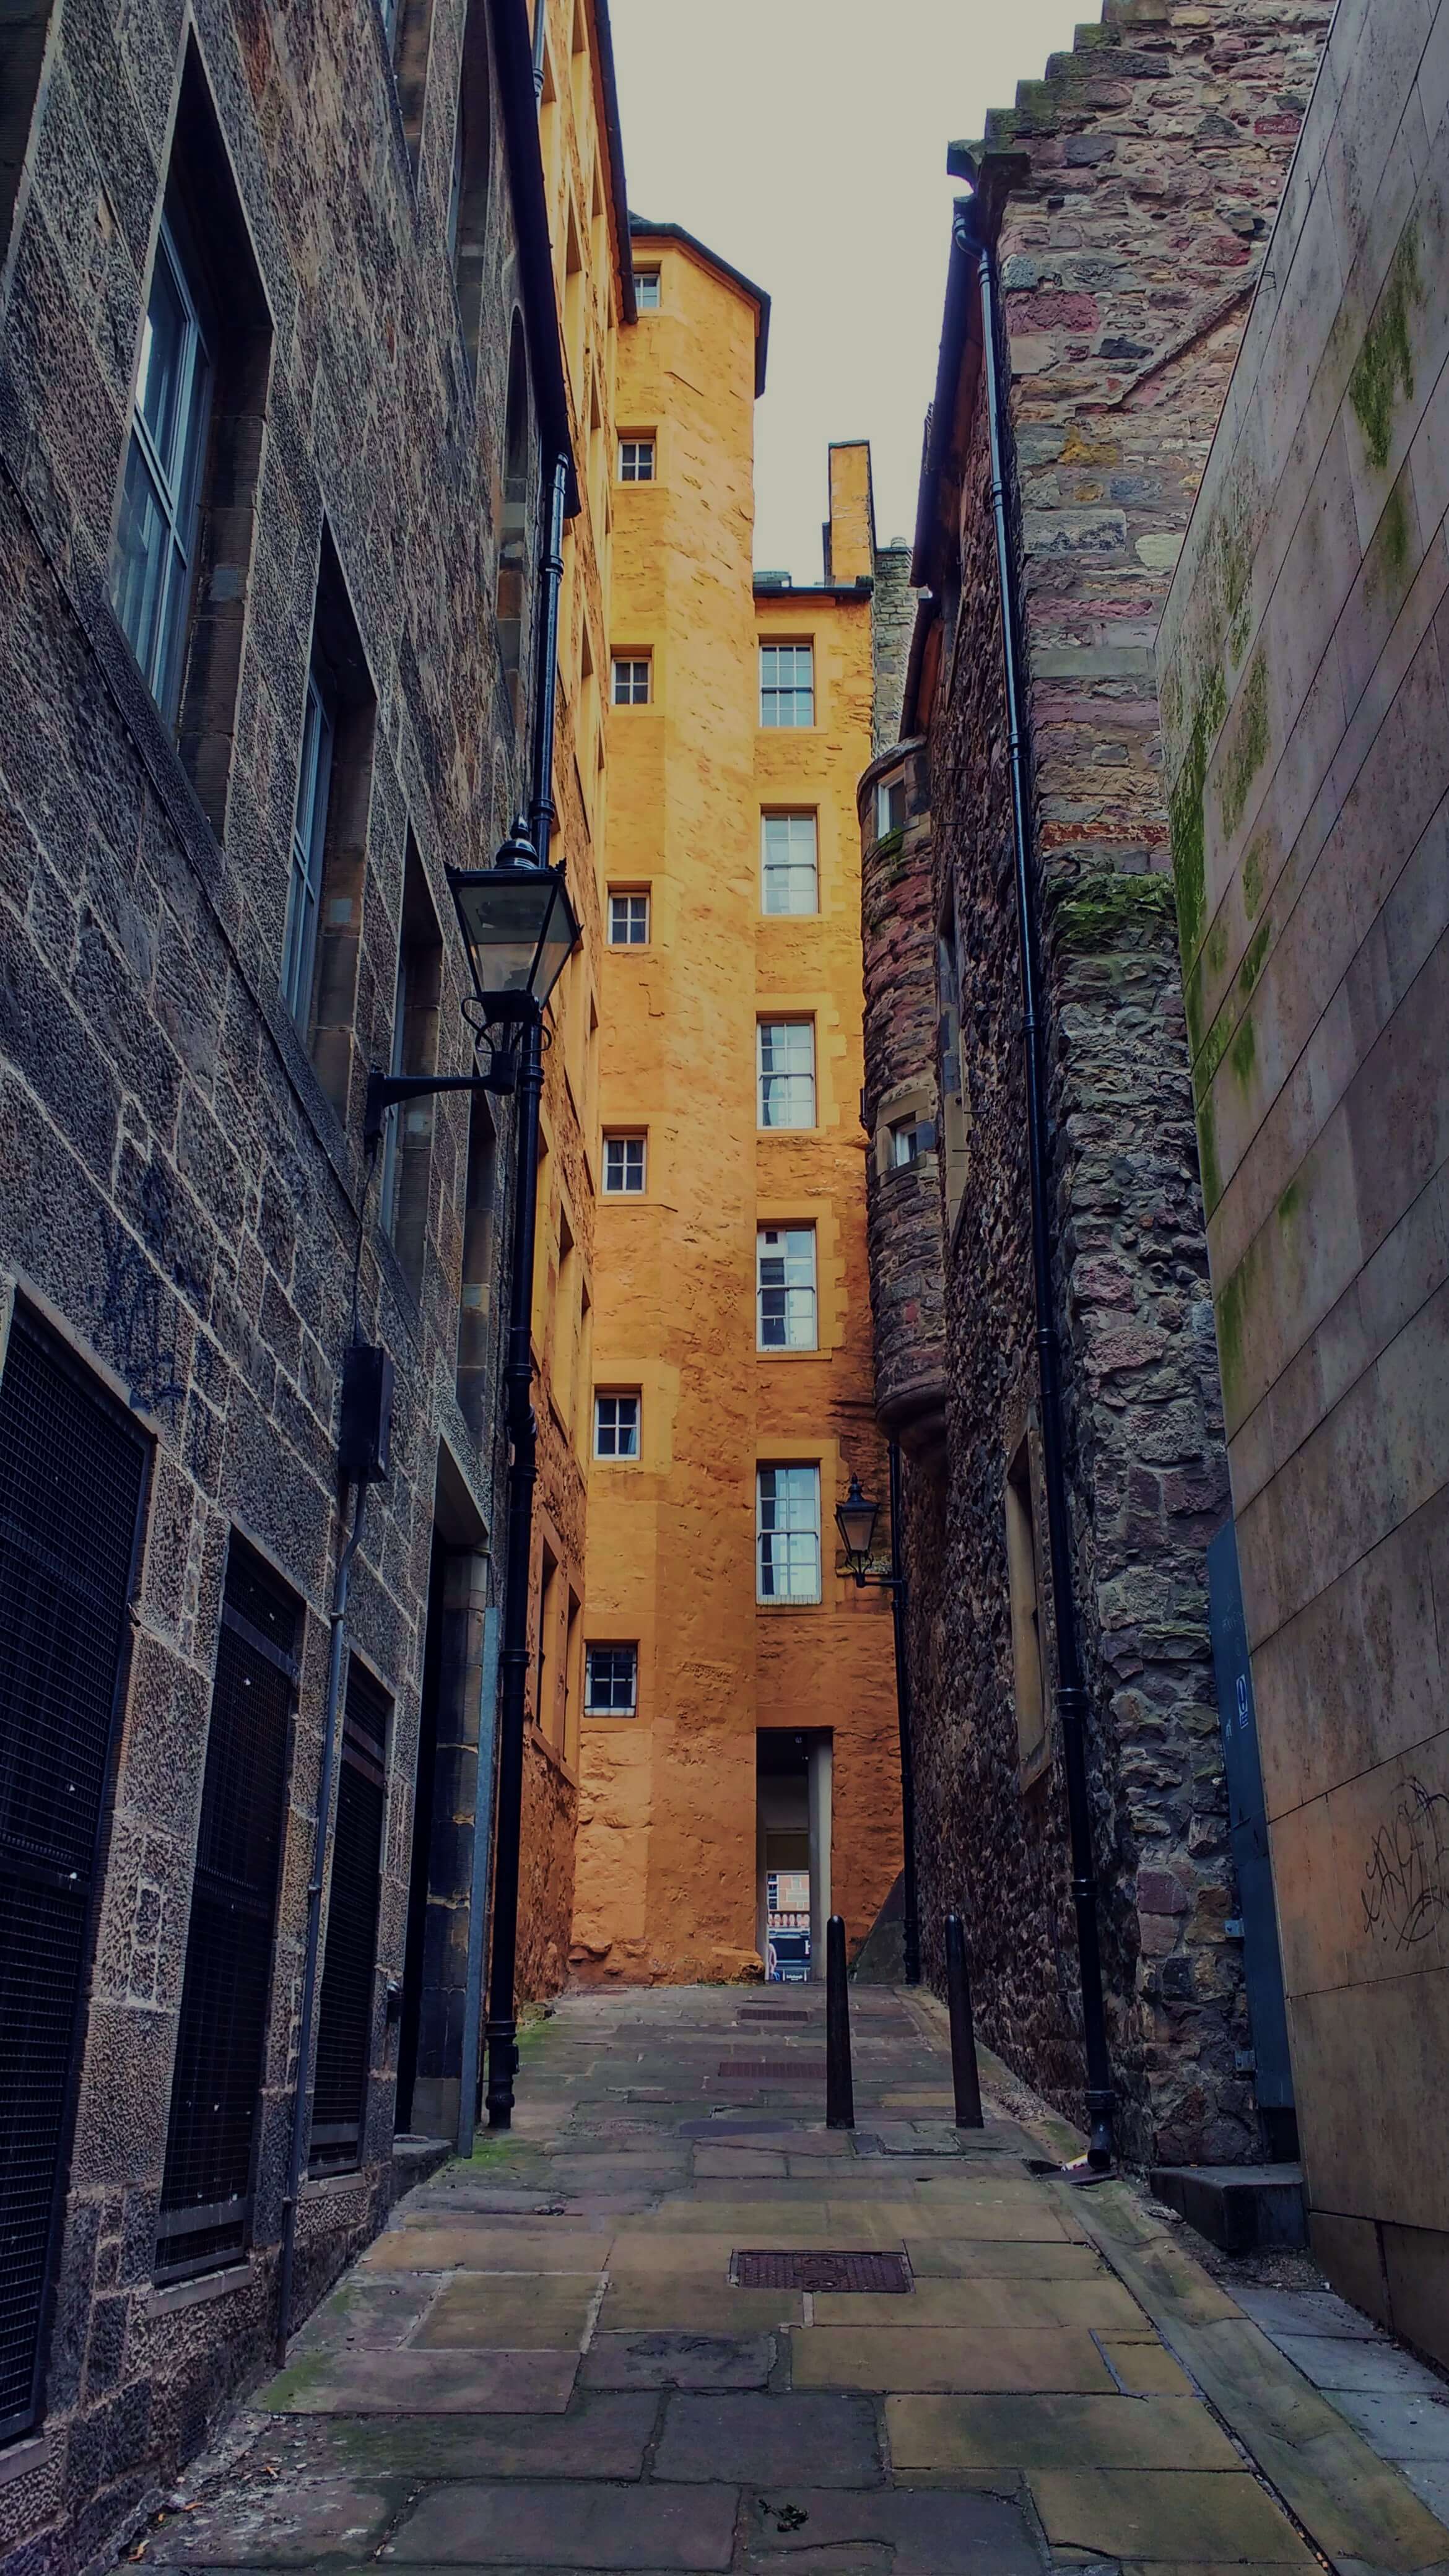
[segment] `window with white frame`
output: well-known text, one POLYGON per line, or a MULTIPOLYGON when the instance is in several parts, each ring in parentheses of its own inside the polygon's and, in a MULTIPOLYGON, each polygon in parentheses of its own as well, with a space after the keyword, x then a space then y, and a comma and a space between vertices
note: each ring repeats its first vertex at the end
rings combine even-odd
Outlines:
POLYGON ((818 1347, 815 1227, 758 1227, 757 1232, 757 1347, 762 1351, 787 1350, 813 1350, 818 1347))
POLYGON ((643 1195, 646 1183, 646 1136, 642 1133, 613 1133, 604 1137, 604 1195, 643 1195))
POLYGON ((661 276, 658 268, 650 269, 636 269, 634 273, 636 307, 639 312, 659 310, 661 302, 661 276))
POLYGON ((821 1597, 820 1477, 818 1464, 760 1466, 757 1471, 757 1598, 763 1602, 817 1603, 821 1597))
POLYGON ((903 1168, 917 1161, 921 1150, 919 1121, 913 1118, 892 1123, 889 1129, 889 1160, 891 1168, 903 1168))
POLYGON ((640 1452, 640 1394, 635 1392, 596 1393, 594 1454, 597 1459, 638 1459, 640 1452))
POLYGON ((794 728, 814 726, 813 646, 805 644, 762 645, 760 649, 760 724, 766 728, 794 728))
POLYGON ((876 793, 877 812, 876 821, 877 836, 882 837, 903 829, 906 821, 906 787, 903 779, 878 782, 876 793))
POLYGON ((314 651, 308 674, 297 797, 292 838, 289 895, 282 976, 283 998, 294 1019, 306 1034, 310 1018, 322 889, 328 796, 331 778, 334 726, 327 688, 314 651))
POLYGON ((637 1706, 638 1650, 635 1643, 589 1644, 586 1653, 585 1714, 600 1716, 633 1716, 637 1706))
POLYGON ((811 1129, 816 1124, 814 1038, 814 1025, 811 1019, 758 1022, 758 1122, 761 1129, 811 1129))
POLYGON ((112 602, 151 692, 167 724, 175 724, 193 585, 197 521, 213 372, 196 288, 169 219, 163 216, 156 247, 111 573, 112 602))
POLYGON ((614 706, 636 706, 650 703, 651 693, 651 662, 647 656, 616 657, 612 667, 613 680, 612 697, 614 706))
POLYGON ((765 914, 782 915, 814 914, 819 910, 817 836, 817 818, 813 812, 795 813, 767 813, 762 816, 762 909, 765 914))
POLYGON ((655 442, 653 437, 620 438, 619 445, 619 478, 622 483, 652 483, 655 479, 655 442))
POLYGON ((648 945, 650 922, 650 899, 647 891, 611 891, 609 899, 609 945, 616 947, 648 945))

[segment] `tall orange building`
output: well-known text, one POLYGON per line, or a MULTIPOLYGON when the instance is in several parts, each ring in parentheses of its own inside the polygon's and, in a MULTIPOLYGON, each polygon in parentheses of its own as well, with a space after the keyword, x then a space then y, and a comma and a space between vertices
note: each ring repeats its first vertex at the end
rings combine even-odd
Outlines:
POLYGON ((610 788, 600 1009, 601 1186, 596 1215, 580 1819, 572 1965, 584 1977, 689 1979, 751 1974, 767 1948, 769 1895, 811 1921, 817 1967, 825 1915, 842 1911, 854 1943, 868 1932, 901 1860, 893 1669, 887 1600, 840 1575, 833 1511, 853 1470, 879 1491, 885 1474, 873 1410, 863 1171, 860 894, 855 785, 871 756, 873 542, 867 448, 831 449, 824 583, 806 590, 753 571, 753 405, 764 381, 769 299, 687 233, 633 223, 637 322, 619 337, 606 752, 610 788))

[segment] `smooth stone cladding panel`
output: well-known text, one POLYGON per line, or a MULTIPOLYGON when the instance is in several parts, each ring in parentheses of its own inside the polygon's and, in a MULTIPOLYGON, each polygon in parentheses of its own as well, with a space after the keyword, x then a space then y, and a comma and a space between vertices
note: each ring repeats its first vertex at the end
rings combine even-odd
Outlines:
POLYGON ((1159 656, 1185 974, 1231 1467, 1289 2004, 1290 2035, 1315 2249, 1344 2292, 1443 2361, 1449 2361, 1449 2170, 1442 2117, 1449 2066, 1449 1739, 1442 1640, 1449 1629, 1449 1091, 1443 1038, 1449 1013, 1449 528, 1449 6, 1429 0, 1345 0, 1335 24, 1161 633, 1159 656))
MULTIPOLYGON (((394 1701, 362 2171, 304 2187, 294 2314, 300 2315, 387 2215, 398 2041, 383 1989, 403 1968, 431 1535, 448 1485, 452 1536, 472 1547, 498 1520, 493 1443, 475 1441, 455 1394, 468 1104, 438 1102, 411 1280, 379 1227, 360 1137, 364 1067, 388 1063, 406 854, 411 838, 441 936, 440 1070, 465 1068, 467 971, 442 865, 481 850, 494 778, 505 815, 525 782, 492 621, 510 318, 520 289, 497 66, 491 79, 493 181, 482 248, 484 329, 470 386, 445 238, 464 0, 435 0, 421 155, 415 173, 371 0, 284 17, 268 6, 181 13, 143 0, 120 13, 56 6, 5 277, 0 402, 0 1325, 18 1287, 133 1409, 155 1447, 39 2438, 3 2457, 0 2564, 49 2575, 103 2558, 119 2525, 157 2495, 270 2353, 336 1552, 338 1372, 354 1321, 397 1361, 391 1479, 372 1493, 351 1583, 348 1636, 394 1701), (231 766, 208 774, 204 812, 111 614, 105 571, 174 105, 188 44, 211 99, 273 324, 236 668, 231 766), (228 1535, 237 1526, 272 1559, 306 1610, 258 2128, 252 2249, 227 2273, 155 2293, 152 2268, 228 1535), (348 592, 377 713, 353 881, 358 978, 335 1108, 278 993, 302 718, 324 520, 348 592)), ((213 150, 202 193, 225 188, 213 150)))
MULTIPOLYGON (((1140 2162, 1250 2161, 1259 2151, 1208 1628, 1204 1550, 1228 1503, 1160 773, 1151 640, 1223 397, 1326 25, 1327 7, 1231 0, 1210 10, 1117 0, 990 127, 977 167, 988 222, 997 210, 1014 454, 1013 524, 1026 621, 1037 900, 1042 919, 1056 1313, 1063 1346, 1072 1545, 1090 1706, 1089 1762, 1110 2036, 1124 2152, 1140 2162)), ((975 320, 958 383, 937 393, 955 406, 950 449, 922 520, 913 572, 944 604, 903 729, 929 732, 937 919, 954 904, 961 969, 969 1167, 945 1285, 949 1473, 907 1465, 906 1532, 926 1963, 941 1978, 943 1912, 964 1906, 984 2034, 1038 2086, 1080 2114, 1079 1990, 1059 1747, 1022 1769, 1014 1703, 1006 1556, 1005 1471, 1023 1439, 1039 1459, 1018 968, 995 559, 975 320)), ((1037 1551, 1046 1655, 1053 1652, 1039 1481, 1037 1551)))

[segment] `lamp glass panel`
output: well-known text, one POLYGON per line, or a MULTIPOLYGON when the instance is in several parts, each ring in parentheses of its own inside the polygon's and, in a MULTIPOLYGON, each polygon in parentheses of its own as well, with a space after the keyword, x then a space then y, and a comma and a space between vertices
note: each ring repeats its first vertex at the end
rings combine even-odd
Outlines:
POLYGON ((836 1518, 847 1554, 863 1558, 868 1556, 872 1545, 878 1506, 867 1497, 857 1501, 847 1501, 837 1507, 836 1518))
POLYGON ((481 989, 487 992, 522 994, 530 989, 546 913, 553 909, 554 882, 546 872, 498 869, 475 873, 456 881, 456 899, 481 989))

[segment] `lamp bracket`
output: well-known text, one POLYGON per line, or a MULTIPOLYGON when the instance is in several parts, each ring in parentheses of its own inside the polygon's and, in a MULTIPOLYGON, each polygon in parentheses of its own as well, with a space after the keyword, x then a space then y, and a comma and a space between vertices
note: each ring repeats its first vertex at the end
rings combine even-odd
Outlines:
POLYGON ((497 1094, 512 1094, 517 1085, 517 1055, 497 1050, 488 1071, 476 1075, 432 1076, 388 1075, 373 1067, 368 1074, 363 1136, 365 1147, 370 1150, 380 1141, 389 1109, 403 1101, 440 1093, 485 1091, 497 1094))

